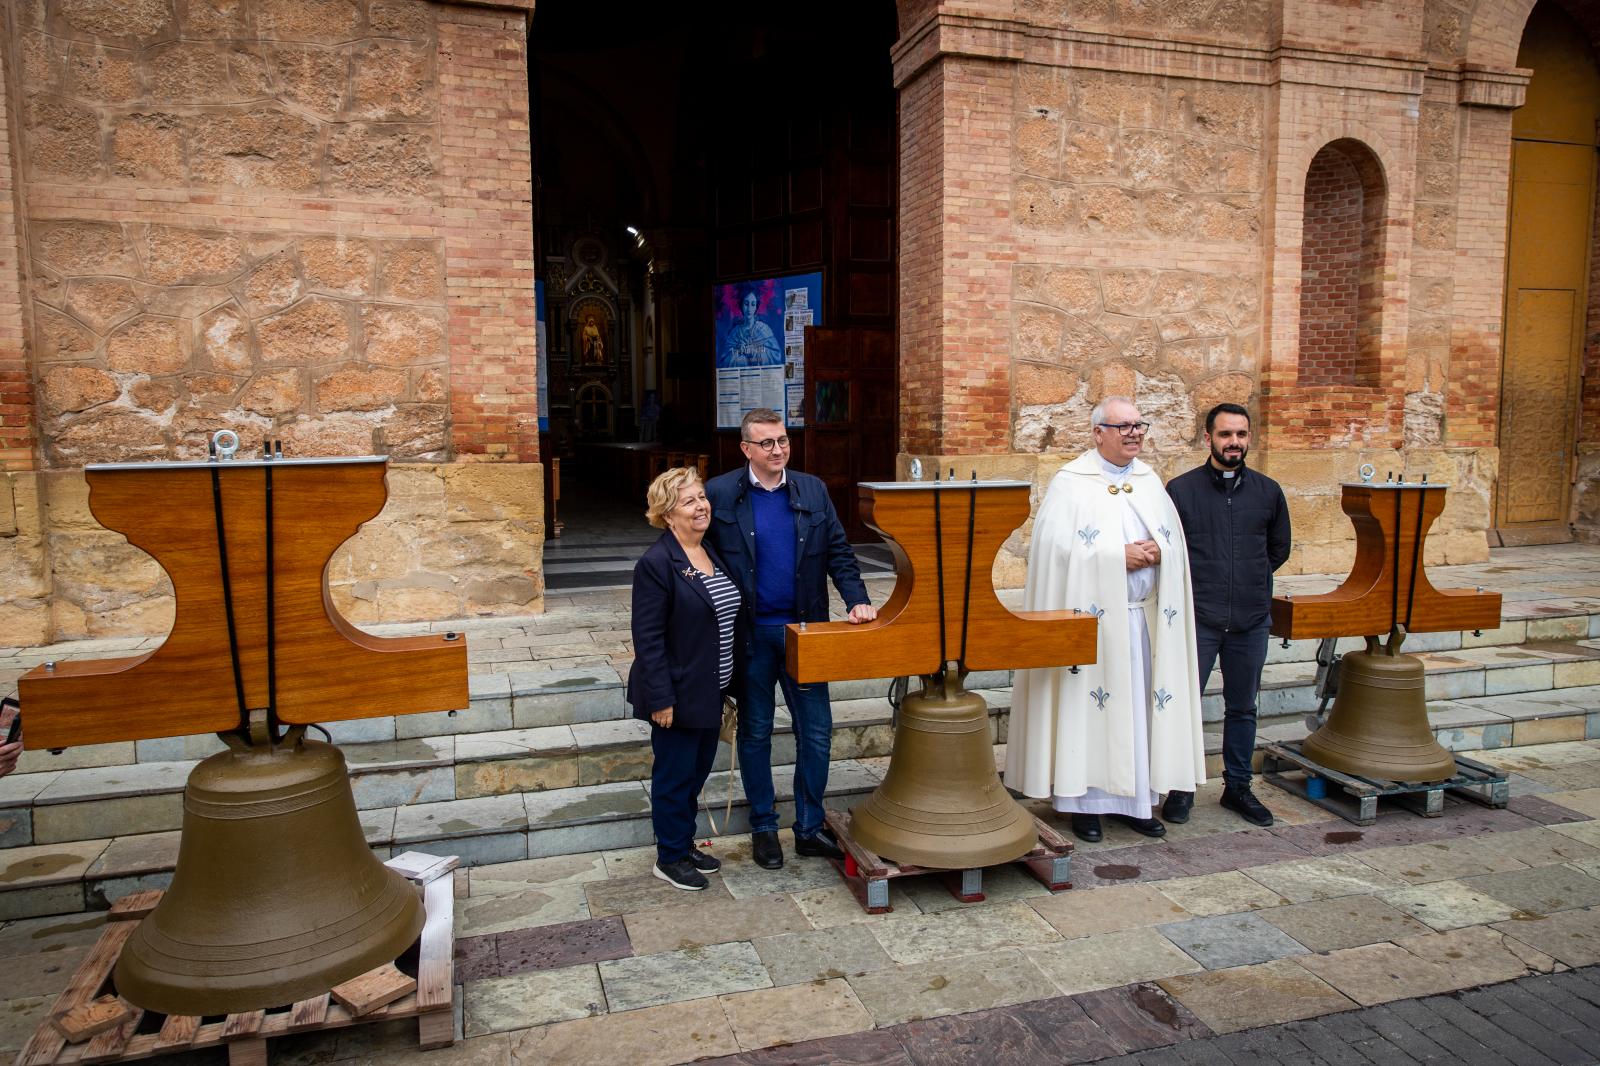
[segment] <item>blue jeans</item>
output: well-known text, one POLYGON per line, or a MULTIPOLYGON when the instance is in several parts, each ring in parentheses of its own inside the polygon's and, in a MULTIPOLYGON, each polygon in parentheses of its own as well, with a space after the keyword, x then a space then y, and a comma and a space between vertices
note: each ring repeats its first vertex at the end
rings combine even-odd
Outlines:
POLYGON ((1264 621, 1250 630, 1231 632, 1208 626, 1196 620, 1195 627, 1200 686, 1202 693, 1220 656, 1223 675, 1224 722, 1223 737, 1223 759, 1225 784, 1248 788, 1252 779, 1252 758, 1256 734, 1257 700, 1262 670, 1266 659, 1270 621, 1264 621))
POLYGON ((750 650, 744 673, 737 740, 740 772, 750 809, 751 832, 777 831, 778 825, 771 769, 771 739, 775 710, 774 686, 781 683, 793 725, 797 751, 794 780, 796 805, 795 834, 801 838, 815 836, 823 826, 823 798, 828 776, 832 723, 827 683, 800 685, 785 672, 785 627, 781 625, 754 625, 750 650))

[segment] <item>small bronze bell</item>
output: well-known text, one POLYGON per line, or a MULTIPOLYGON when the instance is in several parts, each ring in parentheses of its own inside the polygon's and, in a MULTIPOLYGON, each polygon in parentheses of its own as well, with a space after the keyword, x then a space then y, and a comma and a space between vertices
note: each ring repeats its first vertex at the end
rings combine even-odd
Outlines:
POLYGON ((1013 861, 1030 852, 1038 842, 1032 815, 1015 801, 1001 783, 996 768, 987 707, 981 696, 963 691, 964 672, 949 671, 925 677, 923 690, 906 698, 900 710, 889 770, 873 794, 851 812, 851 835, 870 850, 895 862, 953 869, 969 869, 1013 861))
POLYGON ((169 1014, 204 1016, 243 1012, 287 1004, 319 993, 401 955, 419 936, 425 916, 415 888, 379 861, 363 838, 343 754, 334 745, 302 740, 303 727, 295 727, 278 743, 247 744, 235 734, 222 735, 231 749, 203 760, 191 774, 185 790, 183 829, 173 883, 153 912, 137 925, 115 968, 116 991, 138 1007, 169 1014))
POLYGON ((1340 659, 1339 690, 1327 721, 1304 742, 1303 755, 1331 769, 1370 779, 1424 783, 1442 781, 1455 776, 1455 757, 1437 741, 1428 723, 1423 663, 1417 657, 1398 653, 1404 632, 1391 633, 1387 648, 1380 648, 1378 638, 1368 636, 1366 651, 1348 653, 1340 659))

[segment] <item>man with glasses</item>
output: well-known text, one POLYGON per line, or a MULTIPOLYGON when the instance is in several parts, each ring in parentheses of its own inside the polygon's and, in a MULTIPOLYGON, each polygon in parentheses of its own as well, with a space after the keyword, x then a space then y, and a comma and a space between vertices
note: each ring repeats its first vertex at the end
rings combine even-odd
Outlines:
POLYGON ((1024 600, 1025 610, 1078 610, 1098 618, 1097 662, 1088 665, 1020 671, 1014 686, 1007 752, 1006 785, 1035 798, 1050 797, 1056 810, 1070 814, 1073 833, 1089 843, 1103 839, 1103 814, 1149 838, 1165 835, 1165 825, 1152 815, 1161 791, 1192 791, 1204 780, 1205 758, 1187 553, 1181 522, 1157 474, 1138 458, 1150 426, 1130 399, 1110 396, 1093 409, 1090 424, 1095 447, 1067 464, 1054 476, 1034 522, 1024 600))
MULTIPOLYGON (((1251 789, 1259 682, 1267 654, 1273 574, 1288 558, 1291 548, 1290 514, 1284 494, 1277 482, 1245 466, 1251 435, 1250 412, 1236 403, 1221 403, 1206 414, 1205 441, 1211 451, 1206 463, 1173 479, 1167 486, 1183 524, 1193 576, 1201 690, 1221 656, 1224 706, 1223 756, 1225 787, 1219 802, 1253 825, 1271 826, 1273 814, 1255 797, 1251 789)), ((1193 801, 1193 792, 1173 791, 1166 799, 1162 818, 1177 823, 1187 822, 1193 801)))
POLYGON ((753 859, 760 866, 773 870, 783 865, 771 769, 771 736, 775 711, 775 685, 782 685, 795 736, 795 853, 843 859, 843 853, 822 822, 833 726, 827 684, 798 685, 785 671, 785 625, 829 620, 827 580, 830 576, 846 606, 851 624, 875 619, 855 556, 821 479, 788 468, 790 444, 781 415, 765 408, 749 411, 741 422, 741 448, 748 465, 712 478, 705 489, 714 511, 709 535, 749 608, 750 625, 739 644, 734 687, 739 699, 738 761, 751 818, 753 859))

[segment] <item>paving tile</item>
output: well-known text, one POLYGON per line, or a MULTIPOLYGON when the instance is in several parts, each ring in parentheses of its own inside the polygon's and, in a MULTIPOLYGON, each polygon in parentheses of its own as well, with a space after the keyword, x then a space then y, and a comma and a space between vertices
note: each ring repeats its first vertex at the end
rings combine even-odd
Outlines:
POLYGON ((876 915, 868 914, 847 886, 840 884, 790 893, 813 927, 818 929, 888 920, 891 916, 920 913, 920 908, 906 896, 902 887, 892 880, 889 884, 889 913, 876 915))
POLYGON ((1546 793, 1544 796, 1536 795, 1513 796, 1509 804, 1509 809, 1542 825, 1551 826, 1587 820, 1584 815, 1570 808, 1549 800, 1546 793))
POLYGON ((1366 865, 1356 856, 1326 856, 1326 857, 1250 868, 1249 877, 1294 903, 1300 903, 1346 895, 1365 894, 1403 886, 1404 881, 1366 865))
POLYGON ((596 820, 635 818, 649 813, 648 794, 641 782, 629 781, 571 789, 527 794, 525 801, 529 824, 537 829, 590 822, 596 820))
POLYGON ((104 852, 111 842, 102 839, 57 843, 7 849, 0 858, 5 864, 0 870, 0 888, 9 889, 27 888, 79 882, 91 866, 104 852))
POLYGON ((1308 853, 1292 841, 1262 829, 1254 829, 1235 833, 1202 838, 1171 844, 1166 858, 1184 875, 1198 875, 1260 865, 1277 861, 1305 858, 1308 853))
POLYGON ((1257 965, 1165 978, 1158 984, 1214 1032, 1223 1033, 1323 1015, 1347 1009, 1353 1004, 1348 998, 1303 967, 1300 959, 1280 959, 1257 965))
POLYGON ((1154 928, 1139 928, 1089 936, 1042 948, 1027 949, 1025 954, 1067 995, 1200 971, 1202 966, 1154 928))
POLYGON ((966 909, 934 915, 919 914, 900 916, 865 927, 896 963, 914 963, 992 951, 1004 948, 1037 946, 1061 941, 1061 936, 1036 911, 1022 901, 966 909))
POLYGON ((104 928, 105 912, 58 915, 9 921, 0 930, 0 958, 39 953, 57 953, 80 947, 87 948, 97 940, 104 928))
POLYGON ((1163 882, 1160 887, 1134 884, 1097 889, 1093 891, 1073 890, 1031 900, 1027 903, 1063 937, 1070 938, 1162 924, 1189 917, 1190 912, 1162 891, 1172 882, 1163 882))
MULTIPOLYGON (((489 834, 526 830, 529 824, 521 795, 511 795, 442 802, 423 802, 409 801, 412 805, 401 807, 397 813, 394 832, 396 844, 478 833, 489 834)), ((403 797, 400 802, 409 802, 403 797)))
POLYGON ((1393 943, 1375 943, 1297 959, 1304 968, 1359 1004, 1366 1006, 1401 999, 1446 992, 1465 985, 1457 982, 1449 967, 1419 956, 1393 943))
POLYGON ((1379 897, 1386 903, 1424 923, 1434 930, 1441 931, 1508 920, 1516 913, 1514 909, 1461 881, 1445 880, 1385 892, 1379 897))
POLYGON ((1180 866, 1169 854, 1172 846, 1163 843, 1139 846, 1075 851, 1072 869, 1075 890, 1096 889, 1107 886, 1133 884, 1175 878, 1191 872, 1180 866))
POLYGON ((1559 912, 1539 920, 1511 921, 1496 924, 1492 928, 1555 959, 1568 966, 1589 966, 1600 962, 1600 908, 1590 908, 1585 910, 1559 912))
MULTIPOLYGON (((1582 819, 1554 824, 1547 826, 1550 830, 1593 848, 1600 849, 1600 822, 1592 819, 1582 819)), ((1558 811, 1565 809, 1557 807, 1558 811)), ((1590 858, 1598 856, 1584 856, 1590 858)))
POLYGON ((1445 813, 1439 818, 1420 818, 1407 811, 1393 811, 1382 814, 1375 825, 1362 827, 1339 821, 1300 826, 1273 827, 1269 832, 1295 844, 1311 855, 1326 855, 1419 844, 1459 837, 1470 837, 1490 832, 1513 831, 1533 827, 1537 824, 1510 810, 1487 808, 1447 796, 1445 813))
POLYGON ((911 1062, 919 1066, 1007 1066, 1014 1063, 1058 1062, 1053 1048, 1024 1020, 1013 1013, 1019 1007, 1005 1007, 965 1014, 913 1021, 893 1028, 911 1062))
POLYGON ((731 899, 718 874, 708 875, 709 887, 699 892, 685 892, 648 873, 643 876, 620 878, 585 883, 583 888, 591 916, 596 917, 633 913, 654 908, 706 904, 714 901, 731 899))
POLYGON ((885 1030, 868 1030, 843 1036, 825 1038, 789 1045, 781 1045, 728 1057, 700 1061, 701 1066, 916 1066, 906 1053, 900 1038, 903 1026, 885 1030))
POLYGON ((546 886, 576 884, 606 879, 607 873, 602 856, 592 853, 582 853, 573 855, 554 856, 473 867, 467 871, 470 895, 508 895, 546 886))
POLYGON ((1159 932, 1208 969, 1246 966, 1292 955, 1305 954, 1306 948, 1275 927, 1267 923, 1257 913, 1241 913, 1198 918, 1162 926, 1159 932))
POLYGON ((1125 987, 1092 992, 1072 997, 1072 1001, 1103 1029, 1113 1042, 1126 1051, 1138 1051, 1211 1036, 1211 1030, 1181 1002, 1159 983, 1142 983, 1125 987))
POLYGON ((880 1027, 923 1018, 938 1017, 1057 996, 1056 986, 1018 950, 1009 950, 895 966, 847 978, 854 992, 880 1027))
POLYGON ((581 965, 566 968, 532 972, 468 982, 463 987, 464 1034, 468 1038, 601 1014, 607 1008, 595 965, 581 965))
POLYGON ((1547 973, 1553 969, 1556 961, 1551 955, 1489 927, 1470 927, 1461 929, 1399 938, 1396 944, 1417 955, 1446 967, 1459 988, 1505 981, 1535 973, 1547 973))
POLYGON ((873 1028, 873 1019, 844 980, 835 979, 721 995, 719 999, 741 1048, 748 1051, 775 1045, 843 1035, 873 1028))
POLYGON ((514 1066, 546 1066, 555 1062, 565 1066, 672 1066, 689 1058, 734 1054, 740 1050, 727 1015, 718 999, 706 999, 604 1015, 524 1030, 511 1036, 509 1062, 514 1066))
POLYGON ((811 929, 804 915, 788 895, 778 894, 748 899, 714 899, 704 903, 655 908, 622 916, 636 954, 645 955, 811 929))
POLYGON ((1308 902, 1263 912, 1262 918, 1314 952, 1325 952, 1391 940, 1398 936, 1429 931, 1428 926, 1374 896, 1356 895, 1308 902))
POLYGON ((1499 851, 1486 850, 1478 846, 1478 837, 1470 840, 1444 840, 1392 848, 1380 848, 1360 854, 1362 862, 1405 883, 1419 884, 1524 868, 1524 864, 1499 851))
POLYGON ((1544 801, 1557 804, 1592 819, 1600 819, 1600 788, 1568 790, 1545 794, 1541 797, 1544 801))
POLYGON ((1102 1013, 1111 1024, 1103 1026, 1087 1014, 1082 1004, 1085 996, 1041 1000, 999 1008, 995 1013, 1007 1015, 1027 1026, 1045 1045, 1048 1054, 1032 1061, 1076 1063, 1091 1062, 1115 1055, 1126 1049, 1126 1045, 1117 1041, 1109 1030, 1115 1026, 1111 1017, 1118 1008, 1130 1013, 1139 1009, 1132 1004, 1131 995, 1116 1002, 1116 1007, 1109 1007, 1102 1013))
POLYGON ((56 997, 52 994, 39 996, 20 996, 0 1002, 0 1052, 19 1052, 31 1037, 36 1028, 49 1017, 51 1007, 56 997))
POLYGON ((727 889, 737 900, 840 884, 841 876, 831 863, 816 858, 802 859, 795 856, 790 842, 785 841, 786 859, 784 866, 776 870, 765 870, 750 859, 748 837, 743 837, 743 848, 734 848, 731 853, 715 852, 723 862, 722 877, 727 889))
POLYGON ((770 986, 771 982, 755 951, 748 942, 736 942, 601 962, 598 968, 611 1011, 624 1011, 770 986))
POLYGON ((1211 916, 1281 906, 1290 901, 1239 871, 1228 871, 1194 877, 1182 878, 1161 882, 1158 888, 1162 893, 1196 916, 1211 916))
POLYGON ((526 888, 520 892, 455 899, 456 928, 458 936, 482 935, 532 927, 573 922, 591 917, 581 884, 559 884, 541 888, 526 888))
MULTIPOLYGON (((1047 897, 1051 895, 1050 890, 1021 865, 1011 864, 986 868, 982 872, 982 887, 986 904, 991 904, 1047 897)), ((962 902, 951 893, 944 875, 930 874, 900 879, 907 897, 914 901, 923 913, 933 913, 970 906, 962 902)))
POLYGON ((1506 855, 1529 866, 1551 865, 1570 861, 1600 857, 1600 850, 1569 833, 1559 832, 1554 828, 1537 827, 1521 831, 1499 834, 1491 838, 1480 838, 1475 845, 1484 851, 1506 855))
POLYGON ((495 956, 500 976, 535 970, 550 969, 590 962, 629 957, 634 953, 621 917, 612 916, 603 918, 500 933, 495 938, 495 956))
MULTIPOLYGON (((645 846, 601 851, 607 878, 633 877, 650 874, 657 855, 655 845, 651 843, 645 846)), ((731 860, 723 845, 739 838, 720 838, 712 841, 708 851, 727 864, 731 860)))
POLYGON ((1463 881, 1469 887, 1497 899, 1518 910, 1531 914, 1549 914, 1559 911, 1579 909, 1600 905, 1600 881, 1570 866, 1556 865, 1468 878, 1463 881))
POLYGON ((878 942, 857 929, 847 925, 774 936, 761 936, 751 941, 775 986, 843 977, 890 966, 894 963, 878 942))

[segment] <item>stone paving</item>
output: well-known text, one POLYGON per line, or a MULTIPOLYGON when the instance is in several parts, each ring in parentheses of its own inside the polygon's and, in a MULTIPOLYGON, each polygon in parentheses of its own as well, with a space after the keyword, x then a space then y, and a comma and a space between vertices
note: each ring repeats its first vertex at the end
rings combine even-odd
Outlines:
MULTIPOLYGON (((1080 845, 1074 861, 1075 889, 1052 896, 1017 867, 990 870, 983 903, 960 905, 933 876, 893 882, 891 915, 866 916, 828 863, 793 858, 778 872, 753 866, 745 837, 721 837, 710 844, 725 866, 704 894, 680 893, 650 876, 653 848, 583 853, 480 866, 456 872, 460 1044, 444 1051, 416 1053, 412 1026, 380 1024, 339 1035, 293 1036, 273 1045, 278 1066, 331 1062, 667 1064, 721 1056, 747 1063, 1085 1062, 1134 1054, 1137 1062, 1369 1062, 1369 1058, 1316 1058, 1301 1050, 1326 1030, 1354 1033, 1345 1043, 1379 1048, 1402 1017, 1414 1031, 1436 1030, 1466 998, 1419 1008, 1406 1002, 1600 963, 1600 740, 1505 749, 1481 754, 1544 791, 1516 796, 1504 811, 1453 800, 1439 819, 1390 810, 1373 827, 1355 827, 1265 784, 1259 792, 1280 817, 1272 829, 1254 829, 1216 805, 1217 784, 1203 790, 1191 821, 1155 843, 1112 825, 1101 845, 1080 845), (1343 1021, 1343 1011, 1401 1004, 1371 1020, 1343 1021), (1309 1018, 1325 1028, 1266 1029, 1309 1018)), ((18 1048, 99 931, 102 914, 19 920, 0 928, 0 962, 9 999, 0 1010, 0 1050, 18 1048)), ((1549 994, 1566 1027, 1540 1038, 1550 1061, 1590 1061, 1554 1054, 1570 1045, 1600 1050, 1600 1026, 1577 1001, 1549 994)), ((1490 1015, 1523 1001, 1508 990, 1483 1009, 1490 1015)), ((1371 1061, 1410 1062, 1403 1043, 1371 1061)))

